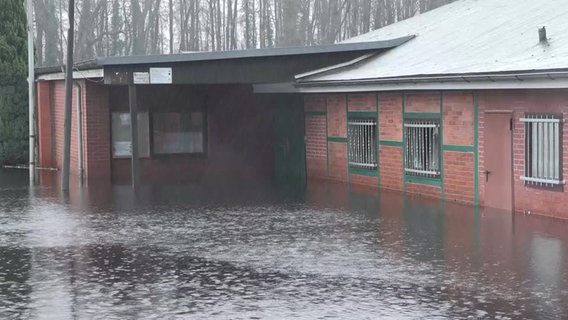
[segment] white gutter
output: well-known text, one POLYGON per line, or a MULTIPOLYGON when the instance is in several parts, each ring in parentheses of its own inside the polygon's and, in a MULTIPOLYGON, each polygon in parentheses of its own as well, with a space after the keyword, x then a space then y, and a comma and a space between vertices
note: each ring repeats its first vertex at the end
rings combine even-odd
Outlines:
POLYGON ((327 93, 350 92, 388 91, 404 91, 417 90, 421 91, 430 90, 496 90, 529 89, 568 89, 568 79, 560 80, 538 80, 518 82, 519 81, 504 81, 494 82, 490 81, 474 82, 456 82, 448 83, 442 82, 420 83, 383 84, 365 85, 347 85, 327 86, 299 87, 296 92, 305 93, 327 93))
POLYGON ((302 82, 295 83, 299 92, 308 93, 356 92, 373 91, 425 90, 486 90, 509 89, 563 89, 568 88, 568 71, 558 71, 556 72, 538 72, 462 75, 434 76, 426 76, 391 78, 355 80, 350 80, 302 82))
MULTIPOLYGON (((103 78, 104 76, 103 69, 82 70, 73 72, 73 79, 78 79, 99 78, 103 78)), ((65 73, 61 72, 53 73, 39 75, 37 78, 38 81, 42 81, 65 80, 65 73)))
POLYGON ((84 174, 83 157, 83 143, 82 120, 82 89, 81 85, 78 81, 74 81, 74 84, 77 89, 77 97, 76 95, 77 101, 77 131, 78 153, 78 169, 80 185, 83 185, 84 174))

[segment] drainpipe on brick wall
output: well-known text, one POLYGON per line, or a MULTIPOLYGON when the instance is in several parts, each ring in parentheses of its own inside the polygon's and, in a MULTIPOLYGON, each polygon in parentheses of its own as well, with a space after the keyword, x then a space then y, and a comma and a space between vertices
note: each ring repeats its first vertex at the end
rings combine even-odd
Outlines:
POLYGON ((78 157, 78 169, 79 179, 80 185, 83 185, 84 174, 83 159, 83 143, 82 120, 82 86, 78 81, 74 81, 74 84, 77 90, 77 135, 78 157))
POLYGON ((27 36, 28 59, 28 87, 29 121, 29 182, 32 187, 35 183, 35 137, 36 139, 35 130, 35 109, 34 86, 35 82, 34 67, 34 56, 33 33, 33 17, 32 0, 27 0, 26 3, 28 38, 27 36))

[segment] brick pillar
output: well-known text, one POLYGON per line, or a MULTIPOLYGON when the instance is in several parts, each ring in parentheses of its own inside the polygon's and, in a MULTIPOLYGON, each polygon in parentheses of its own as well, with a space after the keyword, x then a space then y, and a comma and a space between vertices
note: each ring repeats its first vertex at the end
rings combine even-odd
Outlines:
POLYGON ((111 177, 110 112, 109 107, 109 92, 108 87, 90 82, 85 82, 85 100, 83 106, 83 144, 85 177, 89 183, 94 182, 106 183, 111 181, 111 177))
POLYGON ((51 105, 50 86, 50 82, 41 81, 37 83, 37 108, 38 112, 37 116, 38 122, 38 131, 39 153, 39 166, 47 168, 52 167, 52 143, 51 120, 51 105))

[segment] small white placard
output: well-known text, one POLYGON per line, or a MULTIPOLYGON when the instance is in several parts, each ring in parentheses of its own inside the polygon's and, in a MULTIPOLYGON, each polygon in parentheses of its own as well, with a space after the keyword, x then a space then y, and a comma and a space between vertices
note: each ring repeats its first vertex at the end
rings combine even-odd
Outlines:
POLYGON ((153 84, 171 84, 172 82, 172 68, 150 68, 150 83, 153 84))
POLYGON ((150 74, 147 72, 133 72, 133 83, 136 84, 150 84, 150 74))

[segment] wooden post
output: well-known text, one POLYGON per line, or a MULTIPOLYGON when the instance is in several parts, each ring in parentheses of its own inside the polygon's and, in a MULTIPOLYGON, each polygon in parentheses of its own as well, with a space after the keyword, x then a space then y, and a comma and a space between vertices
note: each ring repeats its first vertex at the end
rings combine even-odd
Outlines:
POLYGON ((64 131, 63 158, 61 180, 61 188, 64 192, 69 190, 70 159, 71 133, 72 100, 73 74, 73 62, 74 16, 74 0, 69 0, 69 9, 68 13, 69 17, 69 26, 68 33, 66 74, 65 91, 64 131))
POLYGON ((138 139, 138 113, 137 94, 136 85, 132 84, 129 87, 129 100, 130 108, 131 130, 131 164, 132 186, 135 191, 139 186, 140 179, 139 164, 138 139))

